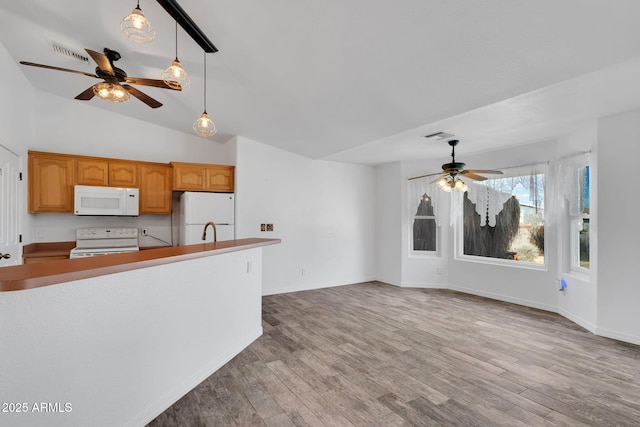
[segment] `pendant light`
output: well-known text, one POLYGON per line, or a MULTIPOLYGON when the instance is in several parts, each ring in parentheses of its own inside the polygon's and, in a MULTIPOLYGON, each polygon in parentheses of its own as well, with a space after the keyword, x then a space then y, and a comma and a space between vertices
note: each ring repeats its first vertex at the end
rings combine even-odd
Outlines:
POLYGON ((169 86, 175 89, 184 89, 190 84, 190 80, 189 76, 182 66, 178 58, 178 50, 177 45, 178 41, 177 34, 177 20, 175 26, 175 47, 176 55, 175 59, 172 63, 168 68, 164 70, 161 77, 164 82, 169 86))
POLYGON ((196 121, 193 125, 193 128, 196 133, 197 134, 203 137, 207 137, 212 136, 217 132, 215 125, 212 121, 207 114, 206 109, 206 51, 203 51, 204 57, 204 111, 201 115, 196 121))
POLYGON ((155 38, 156 33, 151 26, 150 22, 147 20, 139 6, 139 0, 138 0, 136 8, 122 20, 120 27, 123 33, 134 42, 142 44, 151 42, 155 38))

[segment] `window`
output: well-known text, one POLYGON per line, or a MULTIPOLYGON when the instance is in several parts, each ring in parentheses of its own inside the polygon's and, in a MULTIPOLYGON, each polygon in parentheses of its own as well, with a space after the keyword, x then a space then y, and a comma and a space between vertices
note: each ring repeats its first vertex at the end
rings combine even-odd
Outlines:
POLYGON ((466 255, 540 264, 544 264, 544 209, 545 165, 532 165, 504 170, 504 175, 498 178, 466 183, 470 189, 463 196, 462 253, 466 255))
POLYGON ((408 227, 409 241, 409 250, 411 255, 439 255, 439 250, 439 211, 447 202, 449 198, 447 194, 438 189, 436 185, 429 183, 433 180, 426 179, 410 180, 408 186, 407 201, 409 225, 408 227))
POLYGON ((578 168, 578 189, 580 197, 579 203, 580 209, 579 214, 571 219, 571 243, 572 261, 571 265, 572 269, 580 271, 589 269, 590 263, 590 251, 589 246, 590 236, 589 232, 590 224, 590 169, 589 164, 578 168))
POLYGON ((413 251, 426 251, 435 252, 437 248, 437 229, 432 198, 425 192, 421 197, 414 218, 412 232, 412 247, 413 251))

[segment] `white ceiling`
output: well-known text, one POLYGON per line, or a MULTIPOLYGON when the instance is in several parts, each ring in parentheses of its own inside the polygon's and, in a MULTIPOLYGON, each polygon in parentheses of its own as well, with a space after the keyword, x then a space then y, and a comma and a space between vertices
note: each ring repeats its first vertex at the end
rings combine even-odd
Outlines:
MULTIPOLYGON (((207 55, 207 110, 218 126, 217 144, 236 134, 309 157, 370 164, 407 159, 448 157, 449 149, 443 142, 429 142, 421 136, 438 131, 451 132, 464 141, 464 153, 552 138, 582 121, 640 106, 640 2, 636 0, 404 0, 397 2, 378 0, 236 0, 178 0, 181 6, 219 49, 218 53, 207 55)), ((140 6, 159 34, 151 44, 139 45, 130 41, 119 31, 119 21, 135 7, 135 0, 100 2, 81 0, 31 0, 0 3, 0 41, 16 61, 22 60, 91 72, 96 64, 85 65, 52 53, 52 41, 74 50, 112 48, 123 56, 116 65, 134 77, 158 78, 175 56, 173 20, 154 0, 142 0, 140 6)), ((189 133, 193 123, 203 110, 203 51, 179 28, 178 56, 192 77, 192 84, 181 93, 138 86, 165 105, 155 111, 134 99, 124 104, 110 104, 95 98, 88 104, 189 133)), ((81 75, 21 66, 34 88, 70 99, 98 81, 81 75)))

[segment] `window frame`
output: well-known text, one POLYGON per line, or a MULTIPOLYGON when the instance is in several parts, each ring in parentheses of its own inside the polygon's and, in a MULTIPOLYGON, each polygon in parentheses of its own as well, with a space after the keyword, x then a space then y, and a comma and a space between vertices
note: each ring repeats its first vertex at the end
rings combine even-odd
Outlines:
MULTIPOLYGON (((585 275, 589 275, 591 270, 580 265, 580 233, 583 229, 585 219, 589 220, 589 227, 591 227, 591 217, 590 212, 585 212, 584 206, 582 206, 581 213, 576 216, 569 215, 569 224, 570 230, 569 234, 570 244, 570 260, 569 271, 575 273, 585 275)), ((586 160, 578 165, 577 166, 579 192, 582 193, 584 190, 581 185, 582 181, 580 178, 584 170, 587 169, 589 184, 588 188, 590 194, 591 190, 590 180, 591 182, 591 166, 588 160, 586 160)), ((589 259, 591 259, 591 233, 589 233, 589 259)), ((589 193, 589 200, 591 196, 589 193)), ((581 196, 580 200, 583 200, 581 196)))
MULTIPOLYGON (((546 254, 548 253, 547 222, 548 220, 545 214, 542 223, 545 230, 544 252, 545 254, 543 263, 539 263, 528 261, 488 257, 476 255, 464 254, 464 216, 463 211, 464 195, 462 194, 457 198, 453 198, 451 202, 455 201, 461 205, 458 208, 461 213, 456 220, 455 225, 455 236, 454 240, 455 244, 454 257, 455 260, 485 264, 543 271, 548 271, 548 263, 546 254)), ((546 212, 547 196, 547 188, 549 169, 548 162, 544 162, 502 169, 504 171, 515 171, 511 174, 507 174, 494 179, 505 179, 503 178, 537 175, 543 175, 544 208, 546 212), (525 168, 529 168, 531 171, 526 173, 522 172, 525 168)))
MULTIPOLYGON (((408 232, 408 254, 410 258, 426 258, 441 257, 441 226, 437 218, 437 210, 434 205, 434 215, 418 215, 413 212, 417 212, 417 208, 414 204, 408 215, 409 219, 407 228, 408 232), (433 219, 435 223, 435 229, 436 235, 435 240, 436 250, 418 250, 414 249, 414 234, 413 227, 416 219, 433 219)), ((410 200, 414 198, 416 194, 408 194, 410 200)), ((426 193, 432 200, 434 200, 433 196, 426 193)), ((407 193, 411 193, 411 189, 409 189, 407 193)), ((438 189, 433 190, 434 191, 442 191, 438 189)))

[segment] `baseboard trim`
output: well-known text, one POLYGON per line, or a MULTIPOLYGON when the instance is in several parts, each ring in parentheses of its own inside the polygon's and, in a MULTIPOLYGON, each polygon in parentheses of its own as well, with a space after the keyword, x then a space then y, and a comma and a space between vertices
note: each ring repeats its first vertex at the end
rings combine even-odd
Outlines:
POLYGON ((479 291, 475 289, 471 289, 457 286, 453 286, 449 285, 448 289, 479 296, 520 305, 547 311, 557 313, 557 307, 532 301, 527 300, 489 292, 479 291))
POLYGON ((357 280, 344 282, 329 282, 325 283, 307 284, 306 285, 287 288, 280 288, 267 291, 263 290, 262 296, 265 296, 305 291, 334 287, 344 286, 361 283, 372 282, 377 280, 372 278, 372 279, 357 280))
POLYGON ((165 394, 162 398, 155 402, 126 424, 126 426, 137 427, 137 426, 144 427, 150 422, 176 402, 203 381, 223 366, 242 351, 263 334, 263 330, 261 326, 257 331, 247 337, 244 341, 220 355, 195 372, 189 377, 165 394))
POLYGON ((640 337, 632 334, 628 334, 615 331, 604 328, 597 327, 595 333, 596 334, 604 337, 613 339, 637 345, 640 345, 640 337))
POLYGON ((433 289, 450 289, 450 288, 447 284, 439 283, 410 283, 404 282, 399 285, 399 286, 405 288, 410 288, 433 289))
POLYGON ((563 309, 558 309, 557 312, 562 316, 584 328, 593 334, 597 334, 597 329, 596 325, 586 320, 567 311, 563 309))

